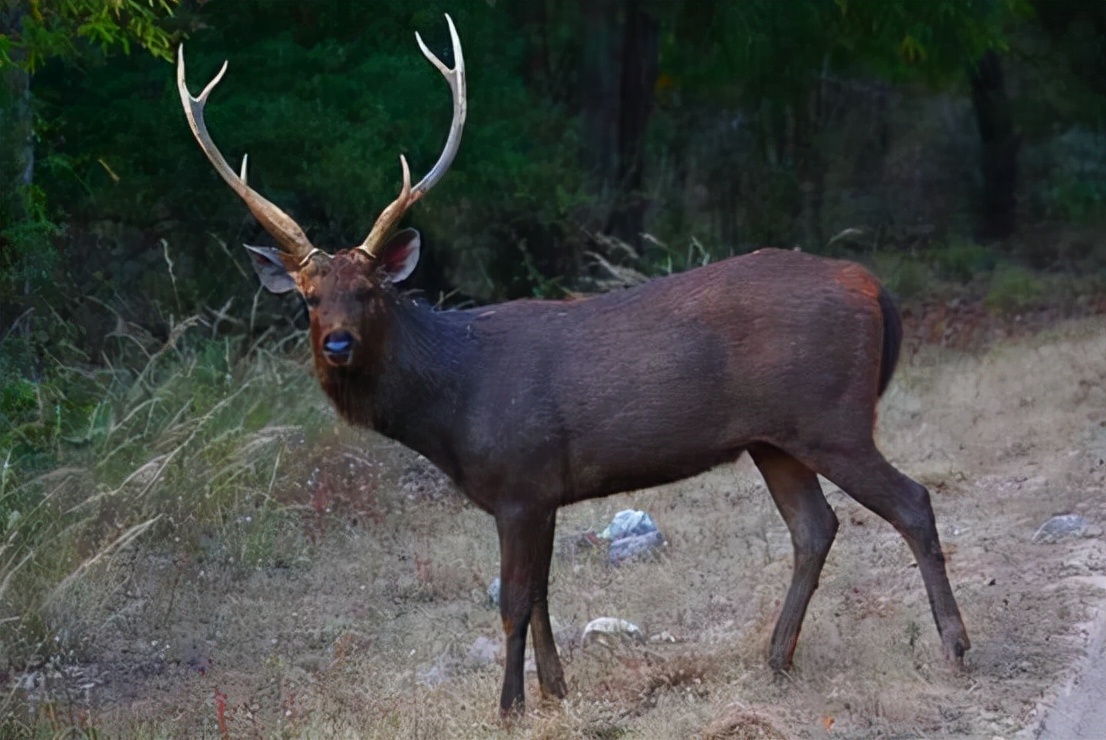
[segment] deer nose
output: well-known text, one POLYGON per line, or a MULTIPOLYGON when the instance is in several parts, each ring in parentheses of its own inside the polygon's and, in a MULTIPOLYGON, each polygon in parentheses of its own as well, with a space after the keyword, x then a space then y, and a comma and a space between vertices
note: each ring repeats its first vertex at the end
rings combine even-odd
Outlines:
POLYGON ((356 341, 351 332, 344 330, 338 330, 327 335, 324 339, 322 349, 327 360, 334 364, 343 365, 349 363, 356 341))

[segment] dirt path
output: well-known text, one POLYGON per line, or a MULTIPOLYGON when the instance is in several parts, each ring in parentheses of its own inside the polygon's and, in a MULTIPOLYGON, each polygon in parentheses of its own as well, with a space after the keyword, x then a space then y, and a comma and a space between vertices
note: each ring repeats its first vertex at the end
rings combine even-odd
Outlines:
MULTIPOLYGON (((792 554, 788 534, 747 459, 677 485, 575 505, 561 512, 558 530, 567 544, 574 533, 601 529, 621 508, 645 508, 663 530, 669 542, 661 561, 609 568, 598 551, 562 546, 553 567, 550 608, 571 692, 563 705, 543 705, 528 674, 529 714, 511 734, 535 737, 692 737, 709 730, 733 737, 1106 736, 1101 698, 1106 584, 1106 326, 1083 321, 977 355, 923 352, 905 364, 880 407, 880 444, 894 464, 930 488, 953 584, 973 643, 963 675, 946 670, 920 577, 909 551, 893 529, 827 483, 826 494, 842 525, 806 620, 789 680, 774 681, 763 656, 789 578, 792 554), (638 624, 651 639, 643 646, 583 649, 581 627, 598 615, 620 617, 638 624), (1055 514, 1078 514, 1089 523, 1079 534, 1035 541, 1038 527, 1055 514)), ((226 543, 181 553, 158 542, 117 561, 88 585, 104 598, 63 605, 84 647, 29 692, 32 699, 74 711, 108 736, 240 736, 475 737, 508 735, 497 721, 499 620, 484 594, 499 562, 492 521, 451 492, 423 462, 371 436, 345 429, 325 447, 297 451, 273 495, 302 506, 266 529, 244 517, 226 543), (256 550, 273 553, 267 561, 243 568, 243 559, 256 550)))
POLYGON ((1099 614, 1096 631, 1089 644, 1086 656, 1077 667, 1077 674, 1059 694, 1052 705, 1045 708, 1041 722, 1027 729, 1027 734, 1042 740, 1068 740, 1072 738, 1106 738, 1106 660, 1106 610, 1099 614))

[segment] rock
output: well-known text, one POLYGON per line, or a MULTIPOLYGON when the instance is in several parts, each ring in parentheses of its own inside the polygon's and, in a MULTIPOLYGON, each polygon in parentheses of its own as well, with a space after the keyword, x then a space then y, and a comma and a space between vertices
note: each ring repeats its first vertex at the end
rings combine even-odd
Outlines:
POLYGON ((597 642, 608 644, 615 642, 624 642, 645 643, 645 635, 641 629, 629 621, 611 617, 602 617, 593 620, 586 625, 583 632, 582 643, 584 647, 597 642))
POLYGON ((471 645, 467 655, 468 662, 479 666, 495 664, 502 660, 504 649, 503 641, 480 635, 471 645))
POLYGON ((618 565, 629 560, 656 554, 659 547, 664 544, 664 538, 649 515, 644 511, 628 509, 617 513, 609 525, 598 537, 611 542, 608 554, 608 562, 614 565, 618 565))
POLYGON ((456 666, 444 657, 424 670, 418 671, 416 675, 417 681, 424 686, 433 687, 438 685, 454 677, 457 673, 456 666))
POLYGON ((1093 533, 1091 523, 1081 516, 1076 514, 1063 514, 1054 516, 1045 522, 1032 537, 1033 542, 1051 543, 1070 536, 1079 536, 1093 533))

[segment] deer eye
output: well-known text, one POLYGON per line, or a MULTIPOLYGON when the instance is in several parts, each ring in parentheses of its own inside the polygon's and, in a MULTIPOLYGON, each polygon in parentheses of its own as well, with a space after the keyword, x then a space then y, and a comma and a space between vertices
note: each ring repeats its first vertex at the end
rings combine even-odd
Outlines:
POLYGON ((309 308, 316 308, 320 303, 320 299, 317 295, 313 294, 311 295, 305 295, 304 298, 305 302, 309 308))

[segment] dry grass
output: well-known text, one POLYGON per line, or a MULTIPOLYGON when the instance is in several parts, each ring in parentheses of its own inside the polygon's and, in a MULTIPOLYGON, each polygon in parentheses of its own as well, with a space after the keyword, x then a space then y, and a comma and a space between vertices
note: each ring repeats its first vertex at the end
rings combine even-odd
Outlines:
POLYGON ((163 345, 152 347, 148 336, 126 336, 128 343, 141 349, 145 359, 134 371, 122 366, 95 371, 66 366, 55 371, 63 385, 67 376, 82 376, 81 395, 99 393, 95 410, 88 415, 88 429, 64 457, 71 463, 24 480, 5 475, 0 501, 5 518, 0 557, 0 671, 79 659, 110 612, 114 590, 103 588, 105 575, 122 570, 137 548, 153 542, 182 556, 203 548, 203 539, 216 533, 221 553, 247 567, 264 563, 272 556, 272 523, 284 516, 285 508, 272 499, 272 487, 286 446, 305 435, 299 426, 282 424, 273 409, 304 411, 290 384, 304 374, 298 363, 273 352, 214 341, 187 342, 186 333, 198 323, 192 320, 180 323, 163 345))
POLYGON ((616 511, 630 506, 649 510, 670 543, 660 561, 610 568, 597 550, 562 548, 553 565, 551 610, 571 692, 563 704, 543 703, 528 671, 528 713, 518 724, 503 726, 495 711, 502 666, 473 652, 479 640, 499 645, 498 615, 486 604, 485 588, 498 569, 494 526, 417 457, 368 433, 335 427, 317 390, 298 364, 277 353, 247 358, 233 383, 199 407, 187 407, 199 366, 183 355, 173 372, 147 372, 149 388, 118 408, 99 463, 37 479, 44 511, 65 514, 19 551, 0 557, 21 630, 12 643, 30 658, 10 674, 4 733, 22 724, 35 734, 75 730, 131 737, 223 736, 332 737, 734 738, 1007 735, 1024 726, 1081 649, 1079 626, 1103 596, 1089 580, 1106 573, 1106 550, 1099 536, 1041 546, 1028 539, 1041 520, 1063 508, 1106 523, 1101 491, 1106 482, 1106 332, 1097 326, 1071 325, 1061 331, 976 356, 920 357, 902 372, 881 409, 882 446, 896 463, 931 487, 953 582, 974 643, 968 674, 946 671, 920 579, 906 547, 892 529, 829 485, 825 488, 842 526, 806 621, 791 676, 776 679, 763 663, 767 641, 790 574, 790 540, 752 466, 745 461, 673 486, 579 504, 560 512, 561 536, 602 528, 616 511), (580 646, 582 625, 602 615, 636 622, 651 638, 645 645, 580 646))

